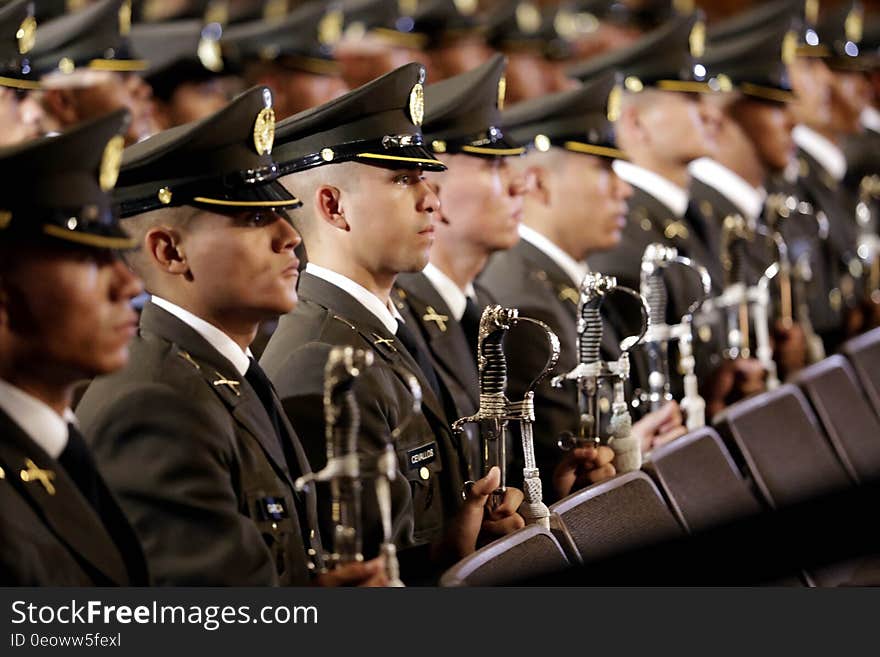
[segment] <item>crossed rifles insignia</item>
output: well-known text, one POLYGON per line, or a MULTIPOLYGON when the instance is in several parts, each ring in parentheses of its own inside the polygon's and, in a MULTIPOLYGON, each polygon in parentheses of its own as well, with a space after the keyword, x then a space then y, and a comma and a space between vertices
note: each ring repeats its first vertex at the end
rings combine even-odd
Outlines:
POLYGON ((47 469, 42 469, 35 464, 30 458, 25 459, 25 469, 20 470, 20 477, 22 481, 26 483, 37 482, 41 483, 49 495, 54 495, 56 491, 54 484, 52 482, 55 478, 55 473, 47 469))
POLYGON ((447 331, 447 323, 450 318, 446 315, 438 314, 436 310, 430 305, 426 307, 426 313, 422 316, 422 320, 426 322, 435 322, 442 333, 447 331))

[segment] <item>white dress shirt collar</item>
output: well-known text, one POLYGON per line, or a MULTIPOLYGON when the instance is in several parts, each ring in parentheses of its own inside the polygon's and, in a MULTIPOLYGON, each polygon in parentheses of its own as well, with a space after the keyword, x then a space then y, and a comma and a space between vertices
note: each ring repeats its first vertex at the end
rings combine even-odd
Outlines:
POLYGON ((577 261, 547 237, 524 224, 519 224, 519 236, 543 253, 557 264, 569 277, 575 286, 580 286, 589 269, 586 263, 577 261))
POLYGON ((614 160, 613 165, 614 172, 622 179, 632 185, 650 194, 670 209, 677 218, 684 217, 688 204, 688 196, 687 191, 665 178, 647 169, 623 160, 614 160))
POLYGON ((860 117, 861 123, 864 127, 874 132, 880 133, 880 111, 871 106, 867 106, 862 112, 860 117))
POLYGON ((689 168, 691 175, 712 188, 716 190, 741 211, 747 219, 759 219, 766 196, 766 191, 762 188, 755 188, 736 173, 713 159, 705 157, 696 160, 690 163, 689 168))
POLYGON ((473 284, 469 283, 464 291, 450 278, 433 264, 429 263, 422 272, 434 287, 449 309, 455 321, 461 321, 465 311, 468 297, 476 300, 476 293, 473 284))
POLYGON ((0 378, 0 408, 41 448, 52 458, 58 459, 68 443, 68 423, 76 424, 76 419, 71 409, 65 409, 63 417, 42 401, 0 378))
POLYGON ((838 146, 819 133, 804 125, 800 124, 793 129, 792 135, 795 143, 817 161, 831 176, 835 181, 841 181, 846 173, 847 165, 844 153, 838 146))
POLYGON ((393 336, 397 331, 397 321, 403 319, 393 304, 386 305, 374 294, 356 282, 341 274, 309 261, 306 266, 305 271, 310 274, 337 286, 352 296, 377 318, 393 336))
POLYGON ((224 357, 231 362, 240 376, 244 376, 250 364, 251 350, 243 351, 239 345, 230 337, 218 328, 181 307, 160 297, 154 295, 151 299, 153 303, 176 317, 193 329, 224 357))

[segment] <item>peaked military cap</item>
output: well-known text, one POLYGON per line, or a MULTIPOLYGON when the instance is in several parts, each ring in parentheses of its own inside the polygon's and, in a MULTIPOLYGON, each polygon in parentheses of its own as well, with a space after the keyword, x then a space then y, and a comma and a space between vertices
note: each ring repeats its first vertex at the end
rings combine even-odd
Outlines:
POLYGON ((394 46, 419 49, 425 45, 426 40, 425 36, 414 31, 415 23, 413 16, 418 8, 418 0, 343 0, 342 9, 345 16, 345 38, 355 40, 368 34, 394 46))
POLYGON ((619 113, 620 91, 617 75, 610 73, 580 87, 520 102, 504 112, 503 119, 507 136, 520 145, 543 152, 554 146, 574 152, 625 160, 625 154, 615 146, 614 125, 619 113))
POLYGON ((32 66, 42 76, 57 70, 68 75, 81 68, 110 71, 140 71, 146 69, 146 62, 132 58, 129 48, 128 37, 131 27, 131 9, 130 0, 97 0, 99 1, 75 13, 62 16, 40 26, 32 56, 32 66))
POLYGON ((339 67, 333 59, 333 49, 342 37, 344 16, 339 6, 320 2, 309 2, 277 20, 271 21, 259 20, 228 27, 222 39, 223 51, 239 67, 249 60, 262 60, 275 61, 281 65, 322 75, 339 73, 339 67))
POLYGON ((700 12, 672 20, 630 45, 590 59, 568 70, 568 74, 583 81, 596 77, 609 71, 619 71, 624 77, 624 88, 631 92, 639 92, 645 87, 653 87, 663 90, 689 92, 707 92, 720 90, 717 81, 710 79, 704 66, 701 62, 705 49, 705 25, 700 12))
POLYGON ((0 85, 21 89, 36 89, 39 85, 33 77, 28 57, 34 46, 36 37, 37 22, 34 16, 33 0, 14 0, 7 5, 0 7, 0 85))
POLYGON ((552 58, 561 58, 569 55, 571 33, 560 29, 564 24, 556 20, 559 10, 552 8, 543 9, 531 0, 502 0, 487 19, 487 39, 490 45, 502 51, 526 51, 552 58))
POLYGON ((301 202, 288 194, 276 180, 280 172, 272 156, 275 123, 270 89, 264 87, 255 87, 235 98, 223 109, 204 119, 167 130, 127 148, 124 154, 119 181, 114 196, 125 217, 164 207, 190 205, 222 212, 257 207, 290 208, 301 206, 301 202))
POLYGON ((452 43, 467 36, 482 35, 483 27, 477 13, 478 5, 477 0, 419 0, 415 11, 412 16, 413 24, 413 34, 422 35, 424 39, 424 47, 429 48, 452 43))
POLYGON ((445 166, 424 147, 421 127, 426 106, 424 89, 425 71, 421 64, 411 63, 395 70, 333 100, 285 119, 277 125, 275 155, 283 174, 309 169, 318 166, 345 161, 354 161, 389 168, 411 168, 418 166, 428 170, 444 170, 445 166))
POLYGON ((488 157, 519 155, 525 150, 506 139, 502 131, 502 110, 504 105, 506 57, 496 54, 486 62, 472 70, 428 86, 425 92, 426 112, 423 130, 425 140, 435 153, 458 153, 488 157))
POLYGON ((819 55, 824 56, 829 67, 847 70, 866 70, 876 66, 876 57, 868 52, 863 53, 861 45, 864 33, 864 6, 857 0, 822 12, 816 28, 819 40, 819 55))
POLYGON ((707 37, 710 43, 717 43, 729 39, 737 39, 781 21, 799 19, 806 20, 804 0, 774 0, 770 2, 757 4, 753 7, 710 25, 707 30, 707 37))
POLYGON ((798 32, 794 29, 800 22, 787 16, 781 16, 763 29, 748 33, 738 38, 729 38, 717 44, 711 41, 704 61, 711 75, 717 78, 724 76, 739 91, 749 96, 775 102, 789 102, 795 99, 789 78, 788 67, 794 60, 797 54, 799 39, 798 32))
POLYGON ((169 98, 177 86, 183 82, 207 80, 222 72, 225 66, 219 42, 223 30, 218 23, 205 24, 197 20, 187 20, 162 23, 145 23, 133 25, 131 33, 131 45, 133 53, 150 64, 143 74, 152 88, 154 95, 163 99, 169 98))
POLYGON ((691 0, 649 0, 638 3, 628 3, 622 0, 579 0, 568 4, 569 11, 590 13, 600 20, 633 27, 644 30, 653 29, 680 15, 690 15, 695 9, 695 3, 691 0))
POLYGON ((39 23, 45 22, 63 15, 77 12, 84 8, 89 4, 89 0, 39 0, 35 5, 35 16, 39 23))
POLYGON ((119 226, 110 194, 117 180, 124 142, 123 133, 128 121, 128 110, 120 110, 111 114, 73 127, 55 136, 39 138, 13 147, 0 150, 0 177, 4 182, 0 195, 0 241, 18 237, 47 237, 98 248, 121 249, 134 247, 133 242, 119 226))

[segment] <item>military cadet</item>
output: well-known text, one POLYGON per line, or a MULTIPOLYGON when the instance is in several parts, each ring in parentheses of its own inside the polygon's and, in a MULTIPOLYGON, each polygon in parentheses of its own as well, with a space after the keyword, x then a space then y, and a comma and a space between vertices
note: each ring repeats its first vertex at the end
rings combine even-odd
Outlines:
POLYGON ((808 16, 805 44, 798 50, 798 56, 790 67, 792 85, 799 101, 791 106, 798 124, 793 130, 799 169, 799 184, 805 197, 827 221, 828 231, 825 268, 830 289, 824 290, 828 306, 837 319, 835 328, 821 333, 827 352, 833 352, 844 337, 857 329, 860 320, 854 272, 858 269, 853 193, 842 184, 846 175, 846 158, 839 142, 842 136, 836 129, 833 108, 834 77, 828 65, 829 55, 841 56, 833 48, 833 42, 822 42, 815 28, 816 16, 808 16))
POLYGON ((0 8, 0 62, 4 62, 0 68, 0 147, 7 146, 36 136, 40 132, 42 111, 34 99, 33 92, 39 85, 31 73, 28 54, 33 47, 36 35, 37 24, 33 14, 34 10, 32 0, 15 0, 0 8))
MULTIPOLYGON (((478 326, 484 299, 478 299, 473 283, 493 251, 510 248, 518 239, 517 229, 522 213, 523 178, 510 169, 508 159, 523 154, 524 148, 510 143, 504 138, 500 112, 503 107, 505 58, 498 54, 474 70, 428 86, 426 90, 426 116, 422 128, 426 144, 448 167, 446 171, 429 174, 428 179, 440 199, 439 219, 428 265, 419 273, 402 274, 397 280, 406 321, 425 342, 440 380, 452 398, 455 418, 473 415, 479 404, 476 358, 478 326)), ((476 425, 470 423, 461 438, 467 441, 467 462, 471 476, 480 472, 480 445, 476 425)))
MULTIPOLYGON (((422 177, 423 170, 441 170, 443 166, 422 144, 421 128, 424 110, 424 68, 412 63, 320 107, 278 124, 274 154, 285 173, 284 184, 297 190, 308 203, 294 218, 306 244, 309 261, 299 282, 300 303, 294 311, 281 319, 260 361, 276 386, 293 423, 310 439, 306 445, 313 468, 325 461, 324 420, 319 401, 323 391, 323 365, 332 346, 340 345, 372 350, 377 362, 359 378, 356 396, 362 413, 358 449, 367 463, 374 463, 395 430, 412 415, 413 397, 407 380, 414 374, 422 390, 422 414, 412 419, 394 440, 400 473, 392 485, 395 540, 400 551, 403 578, 424 577, 473 550, 481 527, 492 535, 521 527, 524 520, 516 513, 523 493, 510 488, 499 507, 484 514, 484 504, 501 479, 498 470, 464 488, 462 452, 458 438, 452 435, 442 393, 429 357, 414 340, 414 329, 400 321, 390 297, 397 274, 420 271, 426 266, 438 219, 438 198, 422 177)), ((377 546, 378 512, 374 494, 364 496, 365 553, 375 552, 377 546)))
POLYGON ((425 35, 413 32, 414 22, 412 14, 418 3, 393 0, 343 0, 341 8, 345 18, 343 39, 336 46, 334 55, 341 67, 343 78, 350 89, 355 89, 382 75, 413 61, 420 62, 427 59, 422 50, 426 43, 425 35))
MULTIPOLYGON (((698 212, 689 202, 688 191, 690 180, 688 165, 692 160, 712 154, 720 119, 719 109, 704 97, 727 87, 721 81, 712 78, 701 60, 705 49, 705 29, 699 14, 675 18, 626 49, 611 52, 571 69, 570 74, 585 80, 609 70, 618 70, 624 76, 621 114, 616 126, 616 145, 630 157, 628 161, 616 160, 614 171, 634 188, 621 241, 616 248, 592 255, 588 262, 594 270, 616 276, 619 283, 638 290, 640 265, 645 248, 651 243, 665 243, 707 268, 711 276, 715 293, 720 292, 724 279, 720 263, 709 250, 704 224, 698 212)), ((741 358, 734 361, 725 361, 712 372, 700 372, 708 405, 718 411, 724 400, 762 390, 764 373, 756 360, 741 358), (731 376, 737 384, 730 390, 731 376)), ((669 271, 668 284, 671 316, 678 320, 699 294, 698 286, 682 273, 669 271)), ((697 358, 698 366, 707 365, 707 358, 697 358)))
MULTIPOLYGON (((783 175, 794 155, 792 132, 794 121, 788 105, 794 100, 787 68, 796 55, 798 38, 792 16, 783 15, 774 21, 764 21, 760 28, 743 36, 711 44, 704 60, 712 75, 731 80, 735 90, 717 97, 722 113, 714 156, 697 159, 688 166, 693 179, 689 190, 692 203, 701 216, 707 236, 707 245, 716 260, 725 257, 721 252, 723 225, 728 217, 740 216, 755 227, 765 223, 767 188, 783 175)), ((791 308, 773 324, 774 347, 779 373, 782 378, 802 368, 807 362, 806 330, 813 339, 811 318, 791 308)), ((748 258, 738 266, 750 285, 755 285, 768 266, 778 258, 775 246, 757 233, 748 246, 748 258)), ((818 247, 816 223, 812 216, 804 216, 795 209, 785 211, 793 216, 786 224, 800 222, 804 226, 784 225, 785 236, 811 235, 813 239, 800 239, 791 243, 791 256, 796 260, 818 247)), ((815 361, 824 356, 819 348, 810 359, 815 361)), ((795 303, 805 303, 807 299, 797 299, 795 303)), ((776 310, 780 310, 777 296, 776 310)))
POLYGON ((150 87, 135 73, 147 67, 145 62, 131 58, 128 39, 131 23, 131 8, 128 0, 100 0, 77 12, 59 17, 40 26, 30 60, 31 66, 40 77, 44 89, 42 103, 50 121, 60 128, 121 108, 128 108, 132 115, 125 143, 131 144, 155 132, 156 128, 150 87))
POLYGON ((131 33, 132 50, 137 57, 146 61, 149 67, 142 74, 152 90, 157 123, 164 129, 204 118, 220 110, 233 97, 244 90, 244 83, 229 71, 222 55, 219 40, 223 30, 218 23, 203 24, 199 19, 158 23, 142 23, 133 25, 131 33))
POLYGON ((317 106, 339 96, 348 89, 341 75, 339 64, 333 60, 333 49, 342 37, 344 14, 337 7, 319 2, 310 2, 299 7, 288 15, 272 21, 260 20, 234 25, 226 29, 223 38, 224 50, 242 73, 249 84, 263 84, 273 90, 279 120, 309 108, 317 106))
POLYGON ((487 40, 490 46, 504 53, 508 57, 507 78, 507 95, 511 103, 538 96, 558 90, 560 84, 566 84, 564 75, 556 75, 556 69, 549 64, 550 59, 566 53, 569 46, 567 38, 558 32, 554 19, 554 10, 548 8, 543 10, 531 0, 501 0, 487 18, 487 40))
POLYGON ((70 408, 76 384, 82 379, 111 372, 125 365, 136 319, 129 303, 142 287, 115 252, 133 244, 116 222, 109 195, 117 176, 127 113, 120 111, 48 138, 41 138, 0 151, 0 171, 5 182, 0 197, 0 507, 0 581, 5 585, 146 585, 147 568, 138 541, 95 466, 70 408))
MULTIPOLYGON (((255 87, 209 118, 159 134, 126 150, 116 199, 139 248, 128 256, 129 265, 141 275, 152 298, 144 307, 127 368, 92 382, 77 410, 101 468, 143 543, 154 585, 302 585, 310 582, 312 568, 321 569, 321 541, 316 531, 314 501, 295 492, 293 481, 310 470, 296 434, 285 418, 270 383, 247 350, 261 320, 290 310, 296 301, 297 261, 292 251, 300 239, 282 213, 300 204, 275 181, 278 171, 270 155, 274 122, 269 89, 255 87)), ((385 582, 380 561, 345 566, 316 577, 316 583, 385 582)))
MULTIPOLYGON (((519 243, 510 250, 494 254, 479 280, 499 303, 519 308, 522 315, 542 320, 559 335, 562 352, 556 373, 571 371, 578 363, 576 312, 581 282, 588 271, 586 256, 593 251, 614 248, 621 237, 631 187, 615 175, 611 168, 612 159, 625 156, 614 144, 613 125, 608 116, 615 117, 614 75, 605 76, 583 87, 520 103, 505 112, 504 119, 513 140, 530 148, 526 156, 514 166, 524 169, 530 179, 519 243)), ((576 434, 579 415, 576 392, 570 387, 554 388, 546 381, 535 390, 535 453, 551 495, 563 496, 575 489, 614 475, 613 452, 608 446, 578 448, 563 455, 556 444, 566 430, 576 434)), ((506 335, 511 388, 524 389, 546 355, 535 348, 539 336, 527 326, 506 335)), ((634 429, 645 451, 676 438, 684 432, 678 407, 675 403, 635 424, 634 429)), ((620 357, 619 343, 626 335, 638 332, 638 326, 606 325, 603 335, 603 357, 610 359, 620 357), (617 328, 627 332, 617 336, 617 328)))
POLYGON ((425 36, 423 48, 426 58, 427 79, 436 82, 471 70, 482 64, 491 56, 492 52, 485 40, 476 0, 428 0, 417 3, 413 17, 413 33, 425 36))

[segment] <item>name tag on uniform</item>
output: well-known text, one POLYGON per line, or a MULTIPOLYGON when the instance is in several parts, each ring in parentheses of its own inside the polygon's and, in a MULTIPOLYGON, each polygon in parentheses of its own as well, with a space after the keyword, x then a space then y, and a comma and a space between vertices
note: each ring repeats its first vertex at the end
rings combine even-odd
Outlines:
POLYGON ((413 449, 407 452, 407 464, 409 470, 418 469, 432 462, 436 459, 436 442, 432 442, 413 449))
POLYGON ((282 520, 289 517, 285 502, 283 498, 265 497, 257 500, 257 510, 262 520, 282 520))

